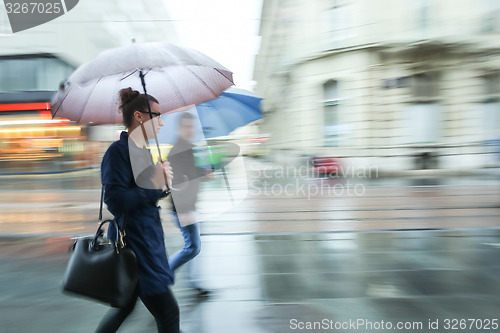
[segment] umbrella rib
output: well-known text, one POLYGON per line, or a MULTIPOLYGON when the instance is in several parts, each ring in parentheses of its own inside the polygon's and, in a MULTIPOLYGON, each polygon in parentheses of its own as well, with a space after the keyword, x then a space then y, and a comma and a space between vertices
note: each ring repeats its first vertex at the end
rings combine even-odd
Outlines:
POLYGON ((118 81, 122 81, 131 76, 138 71, 137 70, 137 69, 133 71, 129 74, 124 77, 123 77, 118 81))
MULTIPOLYGON (((57 109, 52 115, 52 119, 56 117, 56 115, 60 109, 62 105, 67 97, 69 92, 64 96, 64 97, 60 104, 59 105, 57 109)), ((52 103, 51 106, 52 108, 52 103)))
MULTIPOLYGON (((186 67, 194 76, 198 78, 209 91, 217 98, 218 96, 208 85, 204 80, 191 69, 188 67, 186 67)), ((216 70, 220 73, 221 72, 214 68, 216 70)), ((224 74, 223 76, 225 77, 224 74)))
POLYGON ((220 74, 234 85, 234 83, 232 79, 230 79, 224 75, 224 73, 218 69, 216 68, 213 69, 215 70, 220 73, 220 74))
POLYGON ((85 113, 85 109, 87 105, 89 100, 93 93, 96 87, 101 80, 103 78, 99 78, 95 84, 93 86, 92 90, 88 96, 88 97, 87 101, 83 107, 82 111, 80 115, 80 117, 77 122, 79 124, 82 118, 84 113, 85 113))
MULTIPOLYGON (((52 118, 55 118, 57 113, 58 113, 62 105, 68 96, 69 94, 69 90, 65 95, 61 102, 60 102, 58 107, 52 115, 52 118)), ((52 108, 52 104, 51 102, 51 106, 52 108)))
POLYGON ((187 105, 186 101, 182 95, 181 91, 179 89, 175 83, 175 81, 171 79, 173 78, 167 73, 169 72, 165 71, 164 73, 167 77, 168 75, 169 81, 171 81, 173 83, 174 89, 175 89, 178 96, 179 96, 183 103, 183 106, 187 106, 188 104, 187 105))

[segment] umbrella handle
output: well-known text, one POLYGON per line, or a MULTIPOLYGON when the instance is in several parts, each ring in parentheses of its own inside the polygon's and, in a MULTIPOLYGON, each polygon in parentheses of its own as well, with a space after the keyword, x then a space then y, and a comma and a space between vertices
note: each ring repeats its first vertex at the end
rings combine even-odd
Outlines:
MULTIPOLYGON (((146 101, 148 112, 150 116, 151 124, 158 153, 158 159, 160 163, 163 163, 161 152, 157 135, 156 130, 154 126, 154 122, 150 104, 146 88, 145 77, 142 71, 140 69, 139 74, 141 81, 142 86, 146 97, 146 101)), ((170 191, 170 187, 167 176, 165 172, 165 170, 163 170, 163 174, 166 187, 168 192, 170 191)), ((145 130, 142 124, 141 124, 143 132, 144 136, 145 134, 145 130)))
POLYGON ((213 157, 211 152, 211 148, 210 145, 207 145, 207 149, 209 157, 211 167, 212 171, 215 171, 215 165, 213 161, 213 157))
POLYGON ((231 191, 231 189, 226 173, 225 169, 222 165, 221 170, 226 184, 226 188, 232 204, 234 207, 234 200, 231 191))
MULTIPOLYGON (((164 181, 167 187, 167 191, 169 191, 172 189, 171 182, 169 182, 168 178, 165 172, 165 170, 162 170, 163 174, 164 181)), ((143 135, 145 142, 147 143, 148 140, 146 132, 143 124, 141 123, 140 125, 143 135)), ((159 156, 159 161, 163 162, 161 158, 161 156, 159 156)))

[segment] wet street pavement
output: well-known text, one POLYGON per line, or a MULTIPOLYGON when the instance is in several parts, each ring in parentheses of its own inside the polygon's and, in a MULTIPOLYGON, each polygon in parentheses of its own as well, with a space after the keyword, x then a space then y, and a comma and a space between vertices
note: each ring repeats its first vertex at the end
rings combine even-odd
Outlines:
MULTIPOLYGON (((243 333, 323 332, 328 331, 353 332, 432 332, 456 331, 471 332, 500 332, 500 179, 488 176, 452 178, 440 177, 386 178, 361 180, 270 177, 249 177, 246 196, 232 208, 212 215, 208 214, 228 204, 221 183, 207 184, 200 195, 199 210, 208 217, 201 225, 203 248, 197 259, 203 284, 214 292, 208 299, 200 299, 186 286, 184 270, 179 272, 174 290, 181 308, 182 329, 186 333, 236 332, 243 333)), ((107 308, 96 303, 60 294, 60 281, 69 256, 67 250, 71 236, 95 232, 99 193, 98 171, 91 170, 67 175, 1 178, 0 186, 0 333, 37 332, 92 332, 107 308)), ((140 303, 119 332, 155 332, 154 320, 140 303)), ((168 252, 173 253, 182 246, 181 236, 171 221, 168 200, 161 203, 168 252)))
MULTIPOLYGON (((243 198, 232 207, 220 175, 217 181, 205 184, 198 204, 199 212, 206 217, 202 227, 205 234, 233 234, 315 232, 339 232, 381 230, 399 230, 500 227, 500 177, 431 177, 356 179, 318 179, 274 177, 255 177, 249 172, 244 188, 243 198)), ((38 177, 0 178, 0 234, 18 234, 79 235, 94 232, 100 196, 98 169, 67 175, 50 175, 38 177)), ((169 200, 163 200, 161 204, 166 231, 175 233, 177 229, 171 221, 169 200)))
MULTIPOLYGON (((414 325, 412 329, 392 329, 396 331, 429 332, 444 332, 449 320, 476 319, 475 325, 491 325, 500 319, 500 231, 496 229, 349 233, 320 233, 277 235, 221 235, 203 236, 203 249, 198 259, 202 284, 213 291, 213 295, 205 300, 198 299, 191 290, 186 288, 183 270, 178 275, 174 291, 180 304, 183 331, 187 333, 237 332, 245 333, 322 332, 326 329, 299 330, 299 326, 320 322, 324 325, 342 325, 354 321, 360 326, 329 331, 381 332, 376 325, 414 325), (437 320, 440 330, 429 330, 428 324, 437 320)), ((59 284, 68 256, 66 252, 68 240, 63 238, 3 238, 0 243, 0 263, 2 270, 0 281, 0 333, 33 332, 92 332, 107 308, 92 302, 60 294, 59 284)), ((154 320, 140 304, 120 332, 154 332, 154 320)), ((166 238, 170 254, 182 245, 180 236, 172 234, 166 238)), ((465 332, 496 331, 473 328, 460 330, 465 332)))

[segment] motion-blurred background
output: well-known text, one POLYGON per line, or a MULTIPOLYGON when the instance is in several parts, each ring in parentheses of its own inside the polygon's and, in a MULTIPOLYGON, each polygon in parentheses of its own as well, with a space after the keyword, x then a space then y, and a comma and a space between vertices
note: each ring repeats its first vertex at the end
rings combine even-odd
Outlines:
POLYGON ((410 1, 364 1, 334 0, 328 1, 264 1, 260 31, 262 41, 255 66, 256 91, 264 95, 267 118, 261 127, 263 131, 271 133, 270 147, 282 149, 293 152, 332 154, 351 158, 355 166, 379 165, 381 171, 397 171, 415 169, 428 169, 465 170, 499 166, 499 66, 497 38, 500 27, 500 2, 487 0, 473 1, 420 0, 410 1))
MULTIPOLYGON (((246 191, 245 198, 232 209, 202 224, 203 248, 200 258, 207 287, 217 290, 213 298, 201 304, 188 293, 179 274, 175 291, 180 303, 186 332, 289 332, 292 317, 302 321, 328 319, 412 320, 426 323, 430 318, 498 318, 500 222, 500 0, 328 0, 162 1, 85 0, 63 16, 38 27, 12 34, 4 7, 0 7, 0 268, 0 332, 89 332, 105 308, 58 294, 58 283, 68 256, 64 253, 70 237, 95 231, 100 185, 100 164, 103 153, 124 128, 117 126, 80 125, 63 118, 51 119, 50 98, 73 70, 106 49, 145 41, 168 41, 201 50, 234 72, 235 84, 262 97, 263 118, 218 140, 238 144, 245 163, 226 167, 233 191, 246 191)), ((228 187, 220 172, 214 181, 204 184, 198 207, 202 214, 223 203, 219 197, 228 187)), ((168 203, 162 203, 168 250, 172 252, 183 244, 177 229, 170 221, 168 203)), ((143 308, 124 332, 140 332, 146 313, 143 308)))
POLYGON ((301 1, 249 1, 242 7, 251 13, 246 15, 223 2, 201 5, 193 2, 182 7, 153 2, 130 3, 110 1, 103 3, 89 1, 78 4, 78 10, 41 26, 15 34, 10 33, 6 12, 0 15, 1 42, 0 59, 1 157, 4 174, 13 167, 17 171, 61 170, 98 165, 100 153, 117 134, 108 128, 78 127, 64 119, 50 119, 48 103, 53 93, 75 68, 105 49, 128 44, 132 41, 154 41, 163 40, 194 46, 198 37, 198 47, 231 69, 234 63, 236 85, 253 90, 264 98, 263 107, 265 118, 252 128, 241 131, 253 147, 247 154, 295 163, 297 158, 321 156, 348 158, 343 162, 356 168, 378 167, 380 173, 425 169, 435 169, 475 173, 486 168, 498 168, 500 161, 500 80, 497 38, 500 27, 500 5, 496 0, 462 1, 365 1, 361 0, 301 1), (206 42, 204 28, 218 33, 206 42), (227 29, 237 21, 242 16, 241 28, 227 29), (213 11, 201 16, 198 11, 212 7, 213 11))

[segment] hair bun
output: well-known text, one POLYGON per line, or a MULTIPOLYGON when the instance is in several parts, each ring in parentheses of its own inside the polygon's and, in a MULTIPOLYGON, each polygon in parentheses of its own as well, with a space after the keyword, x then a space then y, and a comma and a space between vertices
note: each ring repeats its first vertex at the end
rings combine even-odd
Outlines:
POLYGON ((121 101, 122 106, 131 102, 140 95, 140 92, 132 89, 132 88, 128 87, 130 88, 125 88, 120 90, 119 94, 121 101))

